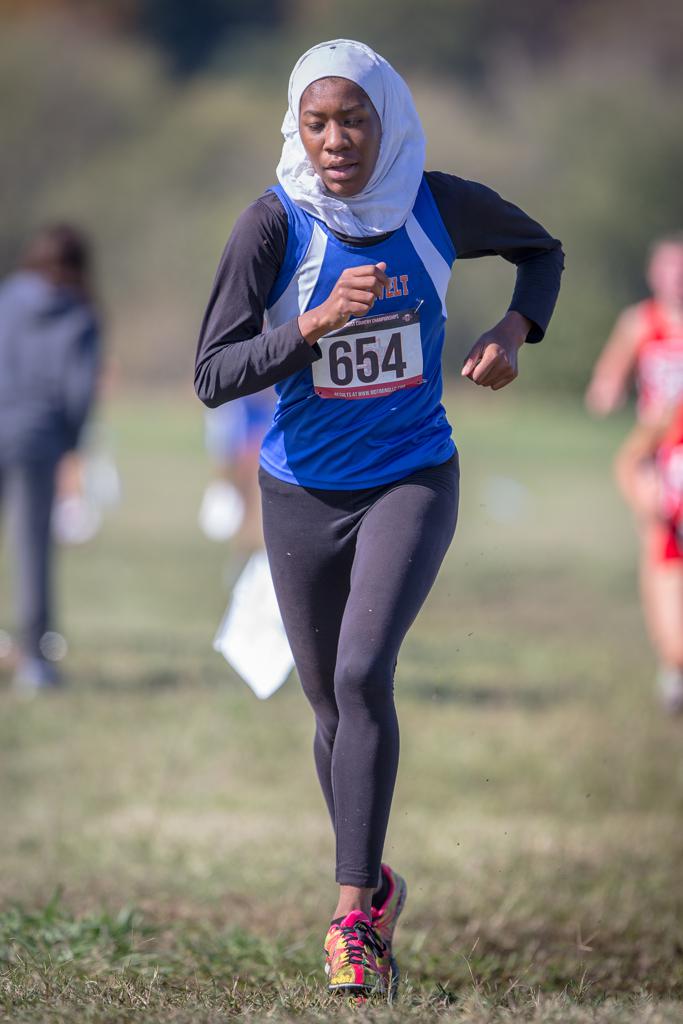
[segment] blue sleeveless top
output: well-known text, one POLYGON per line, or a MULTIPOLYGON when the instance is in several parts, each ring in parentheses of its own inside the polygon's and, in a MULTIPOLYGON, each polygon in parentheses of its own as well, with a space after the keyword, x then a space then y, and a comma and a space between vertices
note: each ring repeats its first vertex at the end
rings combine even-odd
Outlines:
POLYGON ((279 185, 273 187, 288 216, 288 237, 285 258, 266 304, 266 324, 273 329, 325 301, 345 268, 385 262, 390 283, 367 316, 355 319, 318 342, 323 358, 276 385, 278 399, 272 425, 262 444, 261 464, 267 472, 284 481, 310 488, 349 490, 385 484, 447 460, 456 450, 442 403, 441 361, 446 317, 445 296, 456 253, 424 177, 407 223, 380 243, 358 247, 340 240, 320 221, 298 207, 279 185))

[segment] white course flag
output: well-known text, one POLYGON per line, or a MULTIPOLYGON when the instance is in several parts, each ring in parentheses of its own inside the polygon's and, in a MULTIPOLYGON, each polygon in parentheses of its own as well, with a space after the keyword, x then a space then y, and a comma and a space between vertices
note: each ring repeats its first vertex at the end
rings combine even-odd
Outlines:
POLYGON ((251 556, 234 587, 232 597, 214 640, 213 646, 246 682, 260 699, 267 699, 285 682, 294 664, 277 603, 266 553, 260 550, 251 556))

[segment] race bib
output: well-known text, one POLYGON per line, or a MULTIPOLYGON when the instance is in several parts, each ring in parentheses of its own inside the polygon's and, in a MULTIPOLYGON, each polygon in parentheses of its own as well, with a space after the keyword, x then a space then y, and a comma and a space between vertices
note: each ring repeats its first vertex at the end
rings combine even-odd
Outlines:
POLYGON ((398 390, 418 386, 423 382, 423 363, 419 311, 420 303, 415 309, 358 318, 319 340, 323 358, 313 364, 312 371, 315 393, 324 398, 360 399, 384 396, 398 390))

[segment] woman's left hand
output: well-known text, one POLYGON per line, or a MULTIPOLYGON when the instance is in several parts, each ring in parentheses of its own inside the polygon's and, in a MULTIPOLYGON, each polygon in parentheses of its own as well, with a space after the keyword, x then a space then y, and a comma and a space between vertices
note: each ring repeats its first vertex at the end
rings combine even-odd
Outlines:
POLYGON ((515 311, 509 311, 498 324, 481 336, 469 352, 462 369, 461 375, 470 379, 476 384, 496 390, 500 389, 513 381, 518 376, 518 350, 524 342, 532 325, 528 318, 515 311))

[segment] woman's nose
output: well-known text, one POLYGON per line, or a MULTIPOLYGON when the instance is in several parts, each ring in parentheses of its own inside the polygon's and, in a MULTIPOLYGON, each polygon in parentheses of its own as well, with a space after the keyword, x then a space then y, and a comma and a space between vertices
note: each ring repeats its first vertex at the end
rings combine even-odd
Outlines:
POLYGON ((340 125, 333 121, 329 121, 326 128, 325 141, 325 148, 329 151, 337 151, 348 147, 348 140, 345 133, 340 125))

